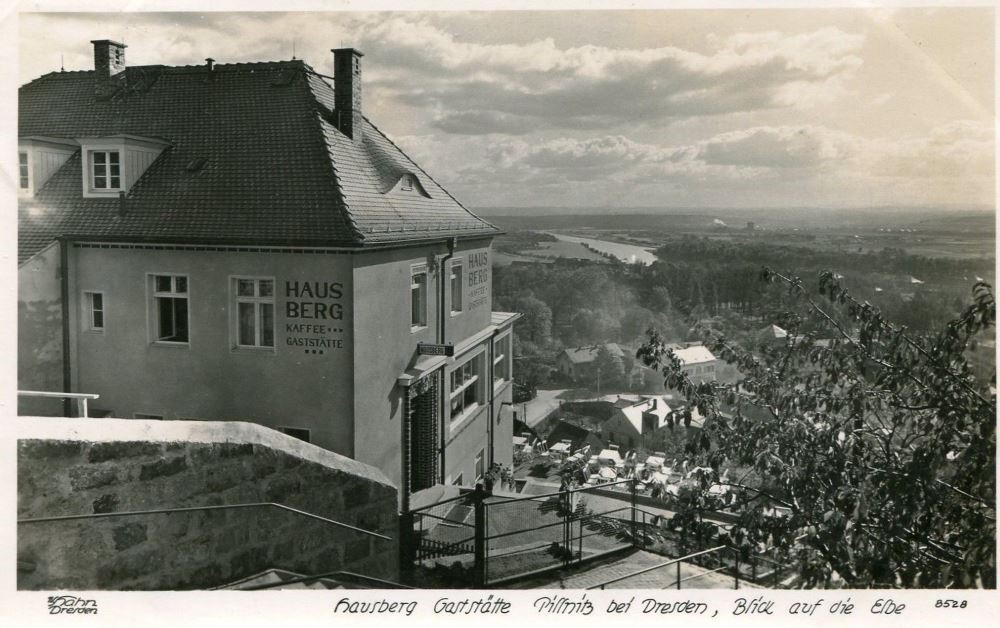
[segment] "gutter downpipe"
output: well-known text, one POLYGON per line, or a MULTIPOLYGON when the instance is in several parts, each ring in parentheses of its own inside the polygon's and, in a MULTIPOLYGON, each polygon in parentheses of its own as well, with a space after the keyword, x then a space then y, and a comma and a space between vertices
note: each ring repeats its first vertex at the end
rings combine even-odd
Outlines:
MULTIPOLYGON (((72 376, 70 360, 70 321, 69 316, 70 312, 69 301, 69 247, 66 239, 60 237, 59 241, 60 253, 60 293, 62 324, 63 382, 63 392, 72 392, 72 376)), ((63 403, 63 411, 65 416, 71 416, 72 399, 65 399, 63 403)))
MULTIPOLYGON (((446 292, 447 283, 445 279, 447 262, 452 259, 458 240, 457 236, 444 240, 449 252, 438 262, 438 321, 437 338, 439 344, 445 344, 447 315, 445 310, 446 292)), ((441 410, 440 439, 440 483, 445 484, 446 475, 445 456, 447 427, 447 417, 450 407, 444 374, 444 369, 440 369, 440 406, 441 410)))

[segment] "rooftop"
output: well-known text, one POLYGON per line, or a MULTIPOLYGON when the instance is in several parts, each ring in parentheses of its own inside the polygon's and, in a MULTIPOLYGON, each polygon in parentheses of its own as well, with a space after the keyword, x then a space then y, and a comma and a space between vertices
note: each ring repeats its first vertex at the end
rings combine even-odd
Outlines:
POLYGON ((30 198, 19 202, 19 263, 60 237, 84 240, 173 243, 290 246, 373 247, 452 237, 489 237, 500 230, 468 211, 367 119, 361 118, 361 141, 355 141, 337 129, 333 85, 302 60, 204 66, 134 66, 119 74, 113 95, 101 98, 95 94, 95 71, 49 73, 19 88, 19 136, 65 139, 130 135, 159 139, 169 144, 129 191, 123 207, 118 198, 83 198, 79 150, 30 198), (404 174, 413 177, 413 186, 397 186, 404 174))
MULTIPOLYGON (((589 346, 565 349, 564 353, 569 360, 575 364, 583 364, 591 362, 595 360, 599 350, 602 345, 589 346)), ((614 357, 624 357, 624 353, 616 343, 608 343, 603 345, 614 357)))
POLYGON ((680 360, 682 365, 686 366, 716 361, 715 357, 707 347, 700 345, 679 349, 675 349, 674 353, 680 360))

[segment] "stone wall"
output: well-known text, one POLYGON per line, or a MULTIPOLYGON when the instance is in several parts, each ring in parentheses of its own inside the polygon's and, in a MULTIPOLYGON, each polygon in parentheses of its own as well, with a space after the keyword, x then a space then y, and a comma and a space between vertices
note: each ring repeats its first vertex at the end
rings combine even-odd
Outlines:
POLYGON ((260 425, 237 422, 150 421, 107 419, 18 418, 18 519, 221 505, 274 502, 392 537, 393 541, 381 540, 274 507, 261 507, 120 516, 18 524, 18 589, 147 590, 183 590, 215 587, 272 567, 308 574, 345 570, 398 581, 397 490, 379 470, 295 439, 260 425))

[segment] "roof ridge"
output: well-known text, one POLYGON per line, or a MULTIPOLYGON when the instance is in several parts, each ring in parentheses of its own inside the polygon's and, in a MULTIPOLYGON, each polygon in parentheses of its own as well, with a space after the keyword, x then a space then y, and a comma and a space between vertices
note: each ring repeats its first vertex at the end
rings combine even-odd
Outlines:
POLYGON ((317 129, 320 137, 320 141, 326 154, 324 160, 325 165, 329 167, 332 177, 334 193, 339 197, 344 214, 357 240, 362 242, 367 238, 358 225, 357 220, 340 185, 337 168, 331 156, 333 147, 329 144, 323 125, 329 123, 325 120, 321 111, 322 104, 317 101, 306 80, 306 88, 314 100, 317 107, 314 111, 317 129))

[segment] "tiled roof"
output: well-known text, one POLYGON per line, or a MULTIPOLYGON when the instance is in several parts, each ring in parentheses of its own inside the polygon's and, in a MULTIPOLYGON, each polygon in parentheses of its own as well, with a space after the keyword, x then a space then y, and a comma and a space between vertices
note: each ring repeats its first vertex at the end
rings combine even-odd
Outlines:
POLYGON ((716 358, 707 347, 700 345, 674 350, 674 353, 678 358, 683 366, 705 363, 714 361, 716 358))
POLYGON ((643 434, 643 414, 650 414, 655 415, 657 419, 657 424, 656 429, 664 427, 667 423, 667 417, 672 411, 664 396, 656 396, 658 397, 644 399, 639 402, 619 410, 635 429, 638 434, 643 434))
POLYGON ((83 198, 80 153, 74 154, 31 199, 21 200, 19 211, 19 261, 28 258, 58 236, 151 242, 360 247, 448 237, 495 235, 497 228, 470 213, 366 119, 362 124, 364 140, 356 143, 334 127, 333 88, 301 60, 260 63, 180 67, 144 66, 127 68, 121 89, 109 100, 94 98, 94 72, 53 72, 27 84, 19 92, 19 136, 74 138, 127 134, 161 139, 171 143, 130 189, 123 213, 118 199, 83 198), (419 181, 412 191, 393 191, 393 181, 406 172, 419 181), (205 160, 200 169, 187 170, 194 160, 205 160))
MULTIPOLYGON (((576 364, 586 364, 592 362, 596 359, 599 349, 599 345, 565 349, 564 353, 571 363, 576 364)), ((608 343, 604 345, 612 356, 620 358, 624 357, 624 354, 619 346, 615 343, 608 343)))

